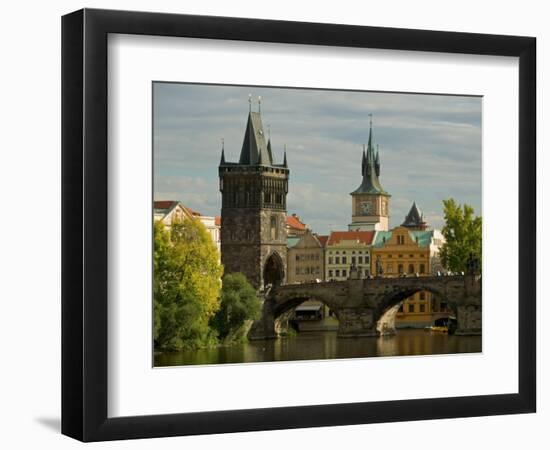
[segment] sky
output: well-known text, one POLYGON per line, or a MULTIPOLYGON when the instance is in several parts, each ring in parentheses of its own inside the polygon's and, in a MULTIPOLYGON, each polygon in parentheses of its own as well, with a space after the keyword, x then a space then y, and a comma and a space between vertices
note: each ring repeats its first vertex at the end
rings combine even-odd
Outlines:
POLYGON ((285 145, 290 172, 287 214, 296 213, 315 233, 326 234, 334 230, 346 230, 351 220, 351 192, 361 184, 361 164, 362 146, 368 142, 370 113, 373 121, 373 141, 379 145, 381 170, 380 179, 382 186, 390 195, 390 227, 401 225, 414 200, 431 227, 440 229, 444 225, 442 201, 451 197, 461 204, 467 203, 473 207, 477 215, 481 215, 481 187, 482 97, 377 92, 208 85, 155 82, 153 87, 154 200, 177 200, 204 215, 220 215, 221 195, 218 189, 218 168, 223 137, 226 161, 238 162, 243 140, 249 108, 249 94, 252 94, 252 111, 258 111, 257 97, 261 95, 261 110, 264 129, 270 134, 275 163, 282 163, 285 145))

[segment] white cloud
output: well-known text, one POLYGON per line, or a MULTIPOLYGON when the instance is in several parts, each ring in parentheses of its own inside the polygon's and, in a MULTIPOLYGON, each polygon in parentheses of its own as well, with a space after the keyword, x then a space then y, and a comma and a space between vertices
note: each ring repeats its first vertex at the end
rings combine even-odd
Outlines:
POLYGON ((275 159, 282 162, 283 148, 286 143, 290 174, 288 203, 289 213, 295 212, 318 232, 325 233, 331 228, 345 228, 351 219, 351 200, 349 195, 361 182, 361 148, 368 138, 368 113, 374 114, 374 137, 380 148, 382 185, 391 195, 391 225, 398 225, 415 199, 433 226, 442 226, 442 199, 453 197, 461 203, 469 203, 481 214, 481 98, 451 96, 239 87, 175 84, 155 84, 155 123, 154 134, 155 198, 171 196, 206 214, 219 214, 221 199, 218 189, 218 167, 221 148, 221 137, 225 139, 226 159, 236 161, 240 153, 248 109, 248 93, 263 96, 262 111, 264 126, 270 125, 275 159))

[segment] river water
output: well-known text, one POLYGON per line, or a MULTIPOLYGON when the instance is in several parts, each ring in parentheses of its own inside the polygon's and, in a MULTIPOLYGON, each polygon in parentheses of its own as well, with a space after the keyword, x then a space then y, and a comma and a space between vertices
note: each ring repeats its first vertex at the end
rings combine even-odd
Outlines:
POLYGON ((224 347, 169 353, 155 353, 155 367, 168 366, 281 361, 390 356, 401 356, 481 352, 481 336, 457 336, 412 329, 398 330, 394 336, 355 338, 337 338, 335 331, 311 332, 302 332, 295 336, 273 340, 251 341, 247 343, 224 347))

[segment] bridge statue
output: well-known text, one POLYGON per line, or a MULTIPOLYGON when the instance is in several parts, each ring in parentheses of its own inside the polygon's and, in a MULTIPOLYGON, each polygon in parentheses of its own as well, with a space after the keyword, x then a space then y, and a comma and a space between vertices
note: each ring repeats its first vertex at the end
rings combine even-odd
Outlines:
POLYGON ((413 276, 394 278, 370 277, 366 278, 351 278, 347 280, 274 286, 269 292, 264 293, 262 316, 253 326, 249 335, 250 339, 268 339, 277 337, 277 321, 306 300, 316 300, 328 306, 335 314, 339 321, 338 337, 352 337, 375 336, 395 333, 395 315, 399 307, 404 300, 419 291, 429 291, 448 305, 457 318, 456 335, 480 335, 482 327, 481 275, 476 274, 478 268, 472 261, 472 268, 465 275, 443 276, 413 276))

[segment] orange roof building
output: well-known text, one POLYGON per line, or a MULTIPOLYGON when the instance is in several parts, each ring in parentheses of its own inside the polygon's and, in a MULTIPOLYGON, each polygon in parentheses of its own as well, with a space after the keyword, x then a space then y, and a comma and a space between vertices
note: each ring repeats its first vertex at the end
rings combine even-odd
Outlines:
POLYGON ((325 280, 344 280, 348 278, 352 267, 356 268, 361 278, 367 277, 371 274, 370 267, 371 256, 370 252, 376 231, 333 231, 328 237, 325 249, 325 280))
POLYGON ((307 228, 306 224, 301 221, 299 216, 293 214, 286 217, 286 227, 288 236, 298 236, 302 235, 306 233, 307 228))

